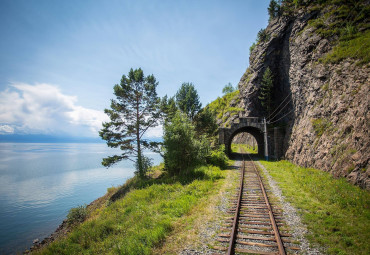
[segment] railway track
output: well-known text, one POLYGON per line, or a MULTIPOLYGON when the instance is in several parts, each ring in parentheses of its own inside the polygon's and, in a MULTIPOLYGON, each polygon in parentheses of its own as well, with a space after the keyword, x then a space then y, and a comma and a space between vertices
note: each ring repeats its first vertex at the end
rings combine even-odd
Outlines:
POLYGON ((228 212, 229 216, 225 220, 217 241, 221 245, 213 247, 218 252, 215 254, 226 254, 230 255, 235 254, 278 254, 282 255, 289 254, 295 254, 300 250, 290 238, 290 234, 282 231, 285 225, 282 216, 282 210, 269 201, 268 191, 265 187, 258 170, 255 164, 248 154, 243 155, 242 165, 240 171, 240 182, 237 194, 231 201, 231 205, 228 212), (248 159, 244 160, 245 155, 248 159))

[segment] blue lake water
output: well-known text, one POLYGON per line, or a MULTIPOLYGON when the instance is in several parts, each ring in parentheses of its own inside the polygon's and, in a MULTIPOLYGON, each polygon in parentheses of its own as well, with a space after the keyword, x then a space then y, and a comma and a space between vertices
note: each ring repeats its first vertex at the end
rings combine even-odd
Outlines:
MULTIPOLYGON (((134 168, 131 161, 124 161, 108 169, 101 166, 101 159, 118 151, 107 147, 105 144, 93 144, 89 143, 83 144, 49 143, 0 143, 0 254, 13 254, 23 251, 31 246, 33 240, 37 238, 41 240, 52 233, 65 218, 70 208, 89 203, 106 193, 107 188, 123 184, 126 180, 134 175, 134 168)), ((153 159, 153 164, 159 164, 163 159, 156 153, 147 153, 146 155, 153 159)))

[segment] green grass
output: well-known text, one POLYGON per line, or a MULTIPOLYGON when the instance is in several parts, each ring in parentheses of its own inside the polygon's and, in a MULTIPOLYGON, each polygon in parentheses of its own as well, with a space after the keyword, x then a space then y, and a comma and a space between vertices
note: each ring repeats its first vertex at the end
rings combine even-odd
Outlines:
POLYGON ((316 119, 312 119, 311 122, 311 123, 314 129, 315 133, 318 137, 321 137, 326 130, 332 126, 332 123, 326 119, 320 118, 316 119))
POLYGON ((366 1, 344 0, 328 0, 324 1, 309 1, 313 12, 320 11, 320 14, 315 18, 308 21, 308 26, 315 28, 315 33, 324 38, 327 38, 334 47, 331 51, 320 59, 321 62, 325 63, 337 63, 346 59, 351 59, 358 60, 357 64, 360 65, 368 64, 370 60, 370 35, 368 17, 370 7, 366 1))
POLYGON ((222 97, 219 97, 206 106, 214 115, 216 118, 221 120, 225 124, 226 120, 232 115, 236 114, 240 112, 245 111, 245 109, 237 107, 231 107, 230 105, 232 101, 237 105, 240 101, 240 96, 239 98, 240 93, 238 89, 235 91, 227 94, 222 97))
POLYGON ((45 249, 35 253, 38 254, 151 254, 152 249, 160 245, 171 232, 174 222, 181 217, 189 212, 197 203, 202 198, 207 197, 211 191, 217 188, 218 183, 216 180, 223 177, 223 173, 219 168, 211 166, 208 167, 204 166, 198 168, 192 172, 182 176, 175 177, 165 176, 156 180, 141 181, 139 182, 132 180, 130 186, 130 191, 126 192, 124 197, 110 203, 104 207, 95 211, 89 219, 75 228, 67 237, 53 243, 45 249))
POLYGON ((245 153, 253 154, 257 154, 258 152, 258 148, 256 145, 254 148, 250 145, 246 144, 231 144, 231 148, 232 152, 234 152, 239 153, 243 151, 245 153))
POLYGON ((369 254, 370 248, 370 194, 369 192, 349 183, 344 179, 335 179, 328 173, 316 169, 299 167, 286 161, 272 162, 261 161, 271 175, 278 183, 288 201, 298 209, 303 221, 307 226, 310 233, 308 237, 311 242, 317 243, 327 248, 327 254, 369 254))
POLYGON ((357 64, 368 64, 370 61, 370 30, 368 30, 364 33, 359 33, 355 38, 346 40, 341 40, 338 45, 334 47, 332 51, 321 59, 322 62, 327 63, 337 63, 343 60, 348 58, 360 60, 357 64))

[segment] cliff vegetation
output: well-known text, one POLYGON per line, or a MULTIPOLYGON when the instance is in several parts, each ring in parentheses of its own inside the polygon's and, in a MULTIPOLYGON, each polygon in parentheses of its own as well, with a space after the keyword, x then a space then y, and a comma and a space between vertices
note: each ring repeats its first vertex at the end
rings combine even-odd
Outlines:
POLYGON ((239 117, 266 117, 269 123, 268 128, 278 127, 284 138, 282 154, 285 159, 304 167, 312 167, 329 172, 336 177, 345 177, 351 182, 370 190, 369 149, 370 145, 369 126, 369 85, 370 61, 369 1, 339 0, 322 1, 318 0, 308 1, 300 0, 276 2, 272 0, 269 9, 270 18, 268 26, 258 33, 256 42, 250 47, 250 65, 239 81, 239 98, 230 102, 229 107, 242 108, 243 111, 218 118, 220 123, 225 125, 230 123, 239 117), (271 70, 272 84, 269 92, 262 85, 267 70, 271 70), (262 93, 271 93, 271 102, 267 104, 262 93))

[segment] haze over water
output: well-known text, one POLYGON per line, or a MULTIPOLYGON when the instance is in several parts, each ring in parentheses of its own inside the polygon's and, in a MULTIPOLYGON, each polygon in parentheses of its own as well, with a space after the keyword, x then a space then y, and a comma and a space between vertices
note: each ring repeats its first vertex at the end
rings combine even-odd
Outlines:
MULTIPOLYGON (((0 254, 11 254, 23 251, 31 246, 33 240, 37 238, 41 240, 52 233, 65 218, 70 208, 89 203, 106 193, 107 188, 123 184, 126 180, 134 175, 134 168, 131 161, 124 161, 111 168, 107 169, 101 166, 101 159, 115 152, 104 144, 78 143, 74 144, 64 143, 0 143, 0 254)), ((159 164, 162 159, 158 154, 150 153, 146 155, 154 159, 154 164, 159 164)))

